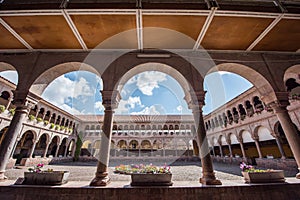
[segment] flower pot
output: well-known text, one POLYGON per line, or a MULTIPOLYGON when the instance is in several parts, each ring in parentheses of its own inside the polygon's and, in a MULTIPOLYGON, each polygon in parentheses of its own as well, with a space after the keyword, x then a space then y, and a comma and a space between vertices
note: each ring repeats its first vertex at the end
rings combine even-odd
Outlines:
POLYGON ((284 173, 284 171, 282 170, 271 170, 273 171, 261 172, 242 172, 244 179, 246 183, 266 183, 281 182, 285 182, 284 173))
POLYGON ((142 174, 131 174, 131 186, 170 186, 174 184, 171 182, 172 174, 144 174, 140 173, 142 174))
POLYGON ((70 171, 54 171, 52 172, 43 172, 39 173, 31 172, 24 172, 24 177, 25 179, 23 184, 36 185, 61 185, 67 183, 67 180, 70 173, 68 172, 70 171))

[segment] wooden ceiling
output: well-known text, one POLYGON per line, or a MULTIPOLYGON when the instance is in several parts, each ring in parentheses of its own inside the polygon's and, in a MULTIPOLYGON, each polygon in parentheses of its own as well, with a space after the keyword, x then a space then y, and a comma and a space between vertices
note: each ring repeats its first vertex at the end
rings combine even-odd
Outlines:
POLYGON ((282 51, 295 52, 300 50, 300 14, 262 13, 240 11, 196 10, 138 10, 134 9, 120 10, 70 10, 34 10, 26 11, 22 10, 6 11, 0 11, 0 51, 26 51, 39 50, 43 51, 54 50, 77 50, 88 51, 92 49, 139 49, 148 48, 171 49, 184 49, 229 50, 256 51, 282 51))

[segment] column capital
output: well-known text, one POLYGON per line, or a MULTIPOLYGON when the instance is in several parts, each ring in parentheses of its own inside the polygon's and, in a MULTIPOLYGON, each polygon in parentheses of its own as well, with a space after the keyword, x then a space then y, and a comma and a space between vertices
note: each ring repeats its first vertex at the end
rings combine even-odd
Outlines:
POLYGON ((275 139, 281 137, 273 131, 270 133, 275 139))
POLYGON ((121 99, 121 97, 119 91, 115 90, 109 91, 106 90, 104 91, 105 90, 101 91, 102 95, 102 103, 105 108, 105 109, 112 110, 116 109, 117 108, 119 103, 121 99))
POLYGON ((251 136, 254 141, 258 141, 259 140, 259 136, 257 135, 253 135, 251 136))
POLYGON ((202 108, 205 104, 205 97, 206 91, 190 91, 190 95, 189 96, 185 96, 185 100, 187 101, 188 105, 189 108, 193 110, 196 108, 199 108, 199 110, 202 110, 202 108))
POLYGON ((289 99, 289 93, 287 92, 275 92, 275 93, 277 100, 274 101, 267 104, 269 105, 266 106, 270 106, 276 113, 279 112, 285 112, 286 110, 286 108, 289 104, 290 106, 289 99))
POLYGON ((229 146, 231 143, 231 139, 227 137, 226 136, 226 141, 229 146))
POLYGON ((36 105, 41 98, 36 95, 34 95, 28 96, 26 92, 18 91, 19 90, 14 90, 13 93, 14 95, 13 100, 13 104, 22 109, 28 109, 28 110, 32 108, 32 107, 36 105))
POLYGON ((237 136, 237 138, 238 142, 243 143, 243 139, 242 136, 237 136))

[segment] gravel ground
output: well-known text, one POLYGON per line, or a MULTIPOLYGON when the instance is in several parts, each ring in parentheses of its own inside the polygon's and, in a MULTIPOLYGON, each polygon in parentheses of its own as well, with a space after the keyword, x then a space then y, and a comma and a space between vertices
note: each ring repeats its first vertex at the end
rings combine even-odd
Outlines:
MULTIPOLYGON (((90 181, 94 176, 96 170, 97 162, 73 162, 71 163, 65 163, 54 165, 48 165, 44 166, 44 170, 50 168, 56 170, 69 170, 70 172, 69 181, 90 181)), ((199 162, 176 162, 170 164, 172 173, 173 174, 172 179, 174 181, 198 181, 201 176, 201 169, 199 162)), ((214 168, 216 173, 216 177, 221 180, 239 181, 243 180, 239 167, 240 166, 221 164, 223 163, 214 163, 214 168)), ((140 163, 149 164, 149 162, 137 162, 137 160, 131 160, 123 161, 117 160, 119 161, 111 161, 110 164, 109 171, 112 181, 130 181, 130 176, 126 175, 115 174, 113 173, 115 165, 124 164, 129 164, 140 163)), ((23 177, 23 172, 28 170, 28 167, 16 167, 18 168, 7 170, 6 175, 10 180, 14 180, 19 177, 23 177)), ((161 166, 165 163, 153 162, 153 164, 161 166)))

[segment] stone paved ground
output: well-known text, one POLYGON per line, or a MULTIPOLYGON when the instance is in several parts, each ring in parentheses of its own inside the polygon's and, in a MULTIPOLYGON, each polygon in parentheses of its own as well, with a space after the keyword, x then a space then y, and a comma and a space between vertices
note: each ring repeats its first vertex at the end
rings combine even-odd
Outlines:
MULTIPOLYGON (((70 163, 66 163, 54 165, 48 165, 44 166, 44 170, 50 168, 56 170, 69 170, 70 172, 69 181, 90 181, 94 176, 96 169, 97 162, 72 162, 70 163)), ((198 182, 201 175, 201 168, 199 162, 186 162, 180 161, 182 162, 166 163, 171 166, 171 169, 173 174, 172 181, 194 181, 198 182)), ((219 163, 214 163, 215 173, 216 171, 216 177, 221 180, 227 180, 240 182, 243 179, 240 172, 239 166, 231 165, 229 166, 225 164, 219 163)), ((134 160, 128 160, 124 161, 117 160, 119 161, 110 161, 110 165, 109 170, 112 181, 130 181, 130 176, 126 175, 113 174, 114 166, 121 164, 134 164, 139 163, 150 164, 146 161, 143 162, 134 160)), ((19 168, 7 170, 6 175, 10 180, 14 180, 18 178, 23 176, 23 172, 28 170, 28 167, 17 167, 19 168)), ((161 166, 165 164, 161 162, 153 162, 153 164, 161 166)))

